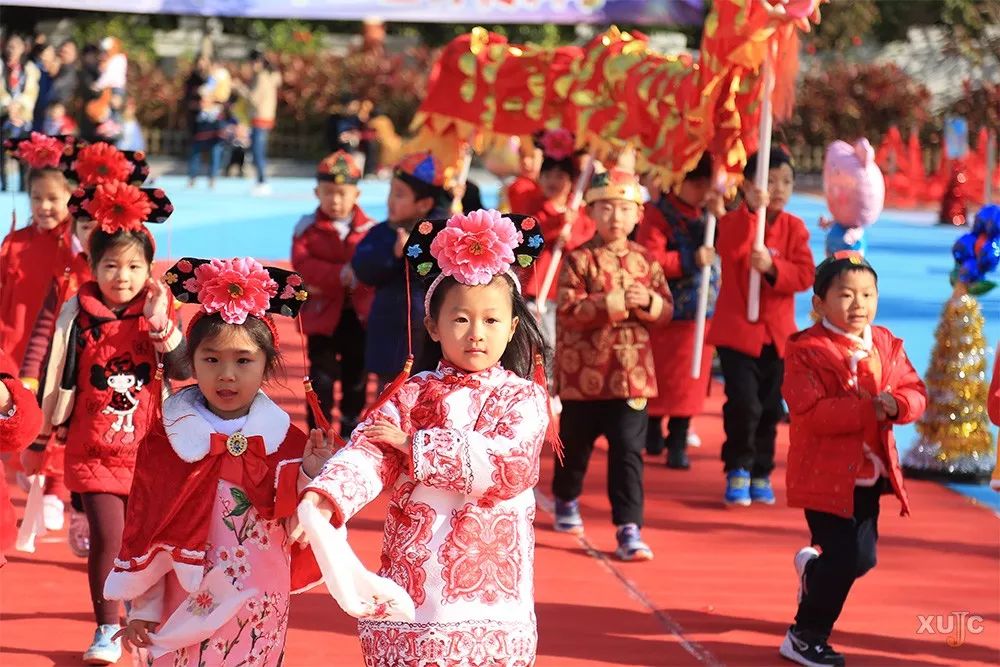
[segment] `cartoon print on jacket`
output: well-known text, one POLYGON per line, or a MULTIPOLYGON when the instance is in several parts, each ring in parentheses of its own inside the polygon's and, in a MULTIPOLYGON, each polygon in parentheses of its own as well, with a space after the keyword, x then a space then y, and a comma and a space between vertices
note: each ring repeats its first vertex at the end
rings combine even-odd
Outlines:
POLYGON ((106 442, 111 443, 117 433, 124 431, 122 442, 127 444, 134 440, 134 431, 133 416, 139 405, 138 394, 149 380, 151 367, 148 363, 135 364, 130 353, 125 353, 109 360, 105 366, 95 365, 91 367, 91 384, 99 390, 103 391, 110 388, 112 393, 109 404, 103 409, 103 414, 117 416, 105 436, 106 442))

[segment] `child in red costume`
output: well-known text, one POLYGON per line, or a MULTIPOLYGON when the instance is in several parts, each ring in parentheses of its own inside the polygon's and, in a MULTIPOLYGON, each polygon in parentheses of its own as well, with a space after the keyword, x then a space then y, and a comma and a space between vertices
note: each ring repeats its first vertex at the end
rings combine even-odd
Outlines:
POLYGON ((705 346, 702 353, 699 379, 692 378, 697 305, 702 278, 702 267, 710 264, 705 332, 709 331, 718 291, 719 269, 714 259, 714 248, 704 246, 709 207, 721 209, 721 200, 712 189, 712 161, 707 152, 691 172, 687 173, 678 189, 662 193, 656 200, 645 204, 642 223, 638 229, 636 241, 647 248, 664 270, 674 302, 673 318, 667 326, 650 330, 651 343, 655 359, 658 393, 648 404, 649 424, 645 452, 655 456, 667 449, 667 466, 674 469, 689 469, 687 450, 691 419, 701 412, 711 376, 712 346, 705 346), (663 438, 662 421, 667 416, 667 439, 663 438))
POLYGON ((559 276, 558 269, 546 295, 539 294, 553 256, 553 250, 558 243, 563 244, 563 259, 571 251, 587 242, 595 235, 596 227, 584 210, 569 211, 568 207, 574 185, 579 176, 580 168, 574 150, 574 138, 569 131, 561 129, 544 133, 539 140, 544 155, 538 179, 538 184, 542 195, 538 208, 530 210, 514 210, 514 213, 532 215, 540 225, 545 244, 541 254, 524 287, 524 294, 532 304, 540 297, 549 303, 541 323, 548 344, 554 345, 556 338, 556 317, 559 276), (569 216, 577 216, 568 232, 563 230, 569 216))
MULTIPOLYGON (((28 139, 8 141, 5 146, 29 169, 27 179, 32 214, 30 226, 13 232, 6 238, 0 251, 0 343, 18 365, 22 363, 32 328, 53 289, 59 290, 66 284, 73 260, 70 229, 72 220, 68 209, 71 187, 64 175, 63 156, 69 144, 58 138, 32 134, 28 139)), ((67 494, 63 480, 61 455, 56 448, 45 467, 44 521, 47 530, 60 531, 64 524, 64 498, 67 494)), ((25 385, 37 391, 37 384, 27 379, 25 385)))
POLYGON ((90 216, 100 224, 90 237, 90 260, 95 279, 82 285, 77 295, 62 305, 57 321, 41 395, 46 424, 41 437, 21 457, 28 474, 38 471, 53 427, 58 429, 66 443, 65 462, 66 486, 81 496, 89 527, 88 577, 97 626, 94 641, 83 655, 88 664, 109 664, 119 659, 121 649, 110 639, 118 629, 119 603, 105 599, 101 592, 119 546, 136 453, 153 417, 153 406, 159 400, 149 382, 161 359, 169 376, 180 381, 190 376, 180 333, 171 317, 172 300, 164 283, 150 279, 154 249, 153 238, 142 222, 166 220, 172 208, 163 192, 117 181, 75 191, 70 207, 78 217, 90 216))
MULTIPOLYGON (((21 366, 21 380, 36 391, 48 357, 59 310, 64 303, 78 292, 80 286, 93 278, 88 257, 90 234, 97 225, 96 221, 85 213, 74 216, 69 248, 71 258, 59 276, 52 280, 49 290, 31 329, 21 366)), ((88 145, 76 141, 64 150, 61 168, 72 186, 93 187, 103 183, 117 182, 139 184, 148 176, 149 168, 141 153, 122 152, 106 144, 88 145)), ((64 512, 62 497, 67 493, 64 478, 64 445, 50 441, 44 470, 46 477, 45 499, 46 527, 50 530, 61 529, 64 512)), ((68 542, 73 554, 85 559, 89 552, 89 531, 80 495, 73 492, 68 542)))
MULTIPOLYGON (((10 454, 20 451, 34 440, 41 428, 42 416, 34 395, 19 382, 14 375, 18 369, 10 358, 0 349, 0 454, 10 454)), ((3 463, 0 459, 0 568, 6 563, 3 553, 13 545, 17 530, 16 518, 14 508, 9 499, 3 463)))
POLYGON ((878 300, 877 275, 861 254, 843 250, 826 259, 815 272, 813 307, 823 320, 789 338, 783 392, 789 405, 791 424, 786 480, 789 506, 803 508, 811 534, 811 545, 799 551, 794 561, 801 588, 797 615, 780 648, 781 656, 803 665, 844 665, 844 658, 830 647, 827 641, 855 580, 875 566, 880 495, 893 494, 899 499, 903 517, 910 512, 892 430, 894 424, 915 422, 926 408, 926 388, 906 356, 901 340, 884 327, 873 326, 878 300))
POLYGON ((156 666, 253 665, 273 667, 282 663, 290 595, 318 582, 318 568, 310 551, 291 546, 283 520, 294 514, 298 493, 332 454, 316 429, 309 438, 291 423, 289 415, 261 391, 264 382, 273 377, 280 364, 277 334, 269 313, 295 315, 306 296, 301 277, 288 271, 263 267, 253 259, 205 260, 184 258, 164 276, 179 300, 203 304, 188 330, 190 360, 198 382, 166 399, 140 453, 129 503, 121 551, 103 589, 109 599, 131 600, 125 641, 150 650, 156 666))
MULTIPOLYGON (((292 250, 292 265, 308 285, 310 299, 302 308, 303 329, 308 338, 309 376, 325 417, 330 421, 334 399, 334 382, 341 381, 340 432, 346 438, 356 425, 366 399, 367 377, 364 366, 365 327, 375 289, 359 282, 350 264, 355 248, 375 224, 358 205, 360 170, 349 153, 338 151, 324 158, 317 168, 315 193, 319 201, 317 211, 300 219, 295 229, 292 250)), ((312 426, 312 412, 307 412, 312 426)))
POLYGON ((501 191, 502 210, 518 214, 528 211, 535 211, 541 208, 544 203, 545 198, 538 183, 543 156, 542 150, 531 141, 519 143, 519 174, 507 185, 501 191))
POLYGON ((578 505, 595 442, 601 436, 608 438, 608 493, 618 546, 614 554, 621 560, 651 560, 654 552, 640 537, 644 518, 643 451, 648 423, 647 402, 658 393, 650 331, 670 323, 674 303, 662 269, 648 249, 628 239, 642 217, 642 193, 634 174, 615 169, 594 176, 585 197, 590 218, 597 224, 596 237, 568 255, 560 276, 556 357, 557 382, 563 405, 559 434, 566 447, 563 464, 555 467, 552 484, 555 507, 554 529, 579 535, 584 529, 578 505))
POLYGON ((707 342, 717 348, 725 381, 726 402, 723 408, 723 419, 726 436, 722 451, 727 483, 724 499, 727 505, 748 506, 752 502, 774 505, 775 497, 769 477, 774 467, 774 450, 778 424, 782 417, 781 392, 786 340, 796 329, 794 307, 795 294, 808 288, 813 278, 814 264, 808 243, 809 234, 802 220, 784 211, 794 187, 794 173, 790 155, 776 147, 770 155, 767 193, 759 191, 752 182, 758 156, 751 156, 744 171, 744 192, 747 203, 719 220, 716 248, 721 259, 722 275, 719 296, 707 342), (760 293, 760 314, 757 322, 750 322, 746 316, 751 266, 762 274, 760 293), (758 206, 766 206, 766 228, 763 247, 754 248, 758 206))
MULTIPOLYGON (((538 479, 539 461, 548 423, 543 369, 537 367, 536 354, 545 353, 541 334, 521 295, 514 269, 531 263, 543 243, 535 220, 518 216, 505 217, 495 210, 480 210, 443 221, 421 221, 406 242, 410 262, 429 284, 425 298, 427 337, 416 374, 385 395, 307 489, 301 503, 316 506, 338 529, 384 490, 390 495, 380 573, 403 588, 413 603, 414 613, 401 617, 394 608, 375 608, 360 617, 359 630, 366 666, 490 665, 500 667, 535 664, 537 632, 534 610, 533 577, 535 500, 532 490, 538 479)), ((320 556, 332 553, 321 541, 311 543, 320 556)))
POLYGON ((0 250, 0 345, 18 366, 22 361, 30 333, 53 282, 63 282, 65 268, 72 263, 73 255, 70 244, 71 218, 68 208, 71 190, 60 163, 67 145, 57 138, 33 133, 30 138, 20 141, 8 141, 4 146, 29 167, 27 186, 31 204, 31 220, 29 225, 8 235, 0 250))

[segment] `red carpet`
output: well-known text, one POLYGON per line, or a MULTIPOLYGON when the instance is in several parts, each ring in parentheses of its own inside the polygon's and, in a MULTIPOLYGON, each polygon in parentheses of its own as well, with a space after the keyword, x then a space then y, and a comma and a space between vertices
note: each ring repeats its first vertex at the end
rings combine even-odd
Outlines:
MULTIPOLYGON (((692 471, 668 471, 660 460, 647 462, 646 538, 657 555, 651 563, 623 564, 607 559, 615 544, 605 491, 606 456, 597 450, 582 503, 588 536, 580 540, 550 531, 547 511, 552 461, 544 462, 537 527, 536 592, 540 640, 538 665, 785 665, 775 651, 795 611, 796 584, 791 556, 808 540, 802 512, 783 506, 783 466, 788 434, 782 430, 775 481, 779 505, 727 510, 722 504, 720 392, 717 388, 705 414, 694 422, 705 446, 692 450, 692 471)), ((878 567, 857 583, 831 640, 852 665, 900 667, 997 664, 1000 660, 1000 523, 997 516, 934 483, 909 482, 914 516, 900 519, 895 499, 883 499, 878 567), (951 647, 945 634, 925 632, 927 627, 948 632, 953 612, 981 616, 980 633, 963 633, 951 647)), ((10 563, 0 571, 0 664, 11 667, 76 666, 94 631, 83 561, 70 555, 64 532, 47 537, 35 555, 10 554, 10 563)), ((340 612, 324 589, 295 598, 284 664, 293 667, 357 665, 361 662, 354 621, 340 612)), ((301 362, 297 335, 285 324, 282 332, 289 378, 271 391, 302 423, 301 362)), ((385 504, 380 499, 351 522, 352 542, 373 568, 377 560, 385 504)))

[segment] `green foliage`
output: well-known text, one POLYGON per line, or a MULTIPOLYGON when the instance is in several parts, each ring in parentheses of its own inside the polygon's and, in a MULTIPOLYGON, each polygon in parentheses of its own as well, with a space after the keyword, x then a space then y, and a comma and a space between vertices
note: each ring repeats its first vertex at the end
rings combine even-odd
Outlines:
POLYGON ((314 54, 320 51, 327 31, 324 27, 297 20, 268 21, 260 20, 254 20, 251 25, 250 34, 257 38, 264 50, 292 55, 314 54))
POLYGON ((779 127, 779 136, 787 143, 794 146, 824 146, 836 139, 851 140, 865 135, 876 146, 884 133, 893 125, 905 128, 922 127, 930 120, 930 94, 926 87, 914 80, 894 64, 852 63, 837 61, 817 66, 805 74, 796 93, 796 107, 791 118, 779 127))
POLYGON ((818 51, 842 51, 858 44, 870 34, 880 17, 880 11, 874 0, 849 0, 829 3, 821 6, 822 19, 807 39, 807 44, 818 51))
POLYGON ((98 44, 106 37, 116 37, 121 41, 125 52, 130 58, 141 57, 154 58, 153 44, 155 29, 146 16, 129 14, 113 14, 102 20, 93 19, 76 21, 73 35, 78 44, 82 45, 91 44, 98 44))

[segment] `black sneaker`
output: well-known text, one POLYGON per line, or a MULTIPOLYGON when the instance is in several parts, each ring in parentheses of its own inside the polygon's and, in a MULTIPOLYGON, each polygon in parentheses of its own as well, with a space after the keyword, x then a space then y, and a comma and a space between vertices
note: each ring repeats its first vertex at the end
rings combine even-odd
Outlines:
POLYGON ((689 459, 685 449, 681 448, 672 447, 667 449, 666 467, 679 470, 688 470, 690 467, 689 459))
POLYGON ((844 656, 833 649, 824 639, 805 631, 798 631, 792 626, 788 631, 780 647, 779 652, 781 656, 788 660, 807 667, 842 667, 846 664, 844 656))

